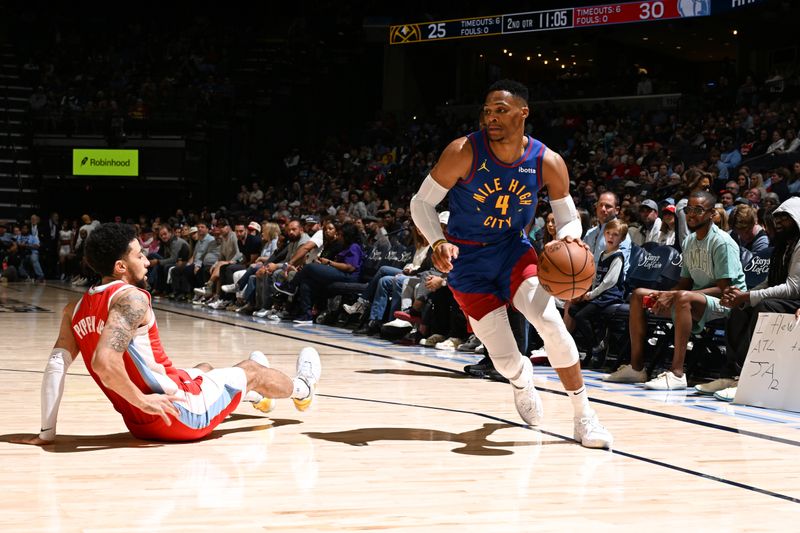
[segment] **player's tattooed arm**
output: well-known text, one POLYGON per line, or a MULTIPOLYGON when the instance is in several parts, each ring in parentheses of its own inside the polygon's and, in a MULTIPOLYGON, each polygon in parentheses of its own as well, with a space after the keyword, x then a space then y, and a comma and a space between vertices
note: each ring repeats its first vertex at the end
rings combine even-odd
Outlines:
POLYGON ((105 386, 114 391, 130 403, 146 413, 161 417, 166 425, 171 425, 173 417, 177 418, 180 414, 173 403, 180 400, 179 396, 159 393, 145 394, 132 382, 126 370, 122 354, 128 347, 138 328, 148 323, 151 312, 148 299, 141 291, 130 289, 118 296, 114 301, 109 311, 109 315, 92 361, 92 367, 98 375, 105 386))
POLYGON ((145 324, 150 312, 148 298, 139 291, 131 289, 126 291, 115 298, 109 310, 108 318, 102 332, 95 352, 91 360, 92 368, 105 386, 118 394, 134 405, 140 405, 145 395, 136 387, 127 374, 122 356, 139 327, 145 324))
MULTIPOLYGON (((145 319, 149 310, 149 303, 147 297, 138 290, 128 290, 115 299, 109 311, 109 316, 103 332, 109 331, 107 339, 110 347, 117 352, 124 352, 137 329, 146 323, 145 319)), ((103 340, 103 335, 101 335, 101 343, 103 340)))

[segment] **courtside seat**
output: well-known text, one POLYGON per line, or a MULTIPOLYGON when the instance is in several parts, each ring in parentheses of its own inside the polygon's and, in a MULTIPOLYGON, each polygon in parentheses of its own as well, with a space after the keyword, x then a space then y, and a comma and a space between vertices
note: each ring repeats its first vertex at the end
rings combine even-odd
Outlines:
MULTIPOLYGON (((675 286, 680 278, 682 259, 681 253, 675 247, 648 243, 646 247, 635 247, 631 253, 631 263, 625 283, 625 297, 627 301, 636 288, 649 288, 655 290, 667 290, 675 286)), ((628 328, 628 322, 630 311, 630 306, 627 302, 606 307, 600 318, 607 324, 608 336, 609 355, 615 355, 618 361, 629 356, 630 351, 630 342, 628 328)), ((648 315, 648 329, 654 332, 661 330, 671 324, 671 320, 648 315)))
POLYGON ((755 253, 755 254, 748 252, 746 256, 743 253, 742 262, 743 268, 745 275, 745 282, 749 291, 767 279, 773 247, 770 247, 765 250, 755 253))
POLYGON ((370 249, 365 252, 365 259, 362 265, 360 276, 357 281, 339 282, 334 283, 327 287, 328 301, 326 323, 335 323, 339 317, 342 303, 352 303, 360 293, 366 289, 370 281, 381 267, 390 266, 401 268, 412 261, 414 248, 398 244, 392 245, 386 240, 383 244, 377 243, 370 249))

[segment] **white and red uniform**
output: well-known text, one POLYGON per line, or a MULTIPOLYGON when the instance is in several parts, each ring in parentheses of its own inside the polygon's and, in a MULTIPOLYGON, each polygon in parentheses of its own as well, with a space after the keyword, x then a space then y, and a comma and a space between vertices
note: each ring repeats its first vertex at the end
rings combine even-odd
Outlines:
POLYGON ((138 438, 156 440, 181 441, 198 439, 207 435, 236 408, 246 391, 247 379, 244 370, 238 367, 217 369, 207 372, 192 368, 187 370, 175 368, 165 353, 161 343, 153 309, 148 325, 139 328, 123 354, 125 369, 132 382, 145 394, 156 393, 176 395, 184 399, 174 403, 180 414, 178 418, 172 417, 172 425, 166 425, 160 416, 145 413, 105 386, 92 368, 92 360, 114 296, 128 290, 140 290, 149 297, 149 293, 119 280, 89 289, 75 307, 72 320, 72 330, 90 374, 120 414, 131 433, 138 438))

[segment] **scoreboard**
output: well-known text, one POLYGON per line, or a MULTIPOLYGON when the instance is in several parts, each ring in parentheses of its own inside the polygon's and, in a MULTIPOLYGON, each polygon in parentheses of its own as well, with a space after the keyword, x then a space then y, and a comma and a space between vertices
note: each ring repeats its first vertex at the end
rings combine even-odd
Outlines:
POLYGON ((575 7, 471 18, 419 23, 394 25, 390 27, 389 38, 390 44, 401 44, 521 33, 602 26, 608 25, 707 16, 711 14, 710 5, 711 0, 643 0, 635 2, 617 3, 582 7, 575 7))

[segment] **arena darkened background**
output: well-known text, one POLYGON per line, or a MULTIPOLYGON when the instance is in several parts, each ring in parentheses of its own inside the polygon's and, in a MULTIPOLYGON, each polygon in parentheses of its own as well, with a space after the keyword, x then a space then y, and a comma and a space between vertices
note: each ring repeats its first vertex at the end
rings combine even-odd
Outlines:
MULTIPOLYGON (((766 1, 702 18, 393 46, 387 44, 390 24, 432 21, 569 6, 594 5, 599 2, 507 2, 500 7, 478 2, 461 2, 435 6, 413 1, 387 6, 380 2, 302 2, 261 6, 196 3, 181 5, 141 3, 120 13, 102 5, 88 7, 32 2, 7 2, 3 8, 2 115, 0 174, 2 196, 0 218, 17 219, 32 212, 88 206, 102 214, 147 208, 151 213, 183 206, 219 205, 231 199, 242 182, 277 183, 286 178, 283 160, 293 149, 310 154, 324 146, 369 144, 410 121, 448 115, 470 121, 488 83, 505 76, 521 80, 531 88, 533 102, 634 95, 643 72, 653 80, 653 93, 682 95, 675 112, 688 114, 726 97, 720 78, 737 87, 749 74, 761 81, 798 63, 793 24, 799 9, 790 1, 766 1), (131 179, 74 177, 71 173, 71 149, 117 147, 140 150, 140 176, 131 179)), ((557 146, 564 135, 549 126, 551 115, 567 110, 567 106, 534 106, 533 127, 542 140, 557 146)), ((714 2, 714 7, 730 7, 738 2, 714 2)), ((786 93, 797 89, 788 79, 786 93)))

